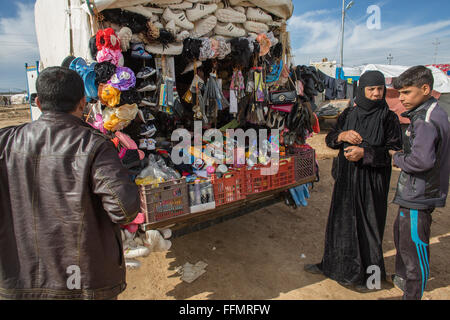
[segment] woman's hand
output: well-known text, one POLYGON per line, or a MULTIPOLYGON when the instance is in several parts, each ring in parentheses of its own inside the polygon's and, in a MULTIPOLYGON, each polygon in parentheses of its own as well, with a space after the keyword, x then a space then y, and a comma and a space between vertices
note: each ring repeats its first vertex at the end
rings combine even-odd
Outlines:
POLYGON ((353 130, 348 130, 350 131, 345 131, 339 134, 337 141, 338 143, 341 142, 347 142, 354 145, 357 145, 363 142, 361 141, 363 140, 359 133, 353 130))
POLYGON ((364 149, 360 147, 355 146, 351 146, 344 149, 344 155, 348 161, 352 162, 356 162, 363 158, 364 156, 364 149))

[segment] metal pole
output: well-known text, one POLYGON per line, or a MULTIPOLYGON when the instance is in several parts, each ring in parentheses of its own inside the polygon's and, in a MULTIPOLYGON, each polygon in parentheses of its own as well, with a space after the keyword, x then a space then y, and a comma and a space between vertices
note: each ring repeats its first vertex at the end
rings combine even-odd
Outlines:
POLYGON ((437 61, 438 47, 440 44, 439 40, 437 37, 435 42, 433 42, 433 44, 435 47, 434 62, 435 65, 437 61))
POLYGON ((341 54, 340 65, 342 69, 343 67, 343 63, 344 45, 344 33, 345 15, 345 0, 342 0, 342 18, 341 35, 341 54))

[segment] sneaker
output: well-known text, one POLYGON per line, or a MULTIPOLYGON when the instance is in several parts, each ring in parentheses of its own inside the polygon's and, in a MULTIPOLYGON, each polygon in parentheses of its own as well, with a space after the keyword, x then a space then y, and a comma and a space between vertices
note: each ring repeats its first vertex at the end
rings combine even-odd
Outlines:
POLYGON ((226 8, 222 9, 218 9, 215 13, 217 20, 227 23, 244 23, 247 19, 246 15, 238 11, 231 8, 226 8))
POLYGON ((191 33, 192 37, 195 38, 199 38, 212 31, 217 24, 217 18, 214 16, 208 16, 207 18, 201 19, 194 24, 194 29, 191 33))
POLYGON ((176 41, 178 42, 182 42, 186 39, 190 37, 190 35, 189 31, 185 30, 182 31, 176 35, 176 41))
POLYGON ((270 22, 273 20, 271 16, 263 11, 262 9, 258 8, 249 7, 247 11, 247 19, 249 20, 261 22, 270 22))
POLYGON ((135 248, 129 248, 124 250, 124 255, 125 259, 131 259, 139 257, 147 256, 150 254, 150 250, 147 247, 143 246, 139 246, 135 248))
POLYGON ((146 150, 148 145, 147 144, 147 139, 140 139, 139 142, 140 142, 139 147, 139 149, 146 150))
POLYGON ((152 55, 145 51, 144 47, 144 43, 133 43, 131 46, 132 51, 131 56, 132 58, 148 60, 152 59, 152 55))
POLYGON ((153 139, 147 139, 146 141, 147 149, 148 151, 152 151, 156 149, 156 147, 157 141, 153 139))
POLYGON ((283 22, 277 21, 269 21, 271 22, 267 22, 267 25, 270 27, 275 27, 280 28, 283 24, 283 22))
POLYGON ((125 262, 126 267, 132 269, 136 269, 140 267, 141 265, 141 264, 138 260, 132 259, 126 259, 125 262))
MULTIPOLYGON (((143 98, 140 104, 142 106, 156 107, 157 105, 156 101, 155 100, 157 99, 146 98, 148 97, 144 98, 143 98)), ((146 121, 149 121, 149 119, 146 119, 146 121)), ((153 118, 154 120, 154 117, 153 118)))
POLYGON ((139 71, 136 76, 137 78, 142 79, 146 79, 151 76, 155 74, 157 70, 150 67, 145 67, 139 71))
POLYGON ((147 7, 145 7, 141 5, 135 5, 137 6, 132 6, 123 8, 123 10, 139 14, 147 18, 148 19, 152 19, 153 15, 153 12, 147 7))
POLYGON ((244 7, 240 6, 235 6, 237 7, 233 7, 233 9, 245 15, 246 13, 246 11, 244 7))
POLYGON ((179 27, 177 27, 174 20, 171 20, 165 25, 165 29, 171 33, 173 35, 175 35, 180 31, 179 27))
POLYGON ((194 28, 194 24, 190 21, 189 21, 184 12, 185 11, 172 11, 170 8, 166 8, 163 15, 164 20, 169 21, 174 20, 175 24, 184 29, 191 30, 194 28))
POLYGON ((186 11, 186 15, 189 20, 189 21, 194 22, 210 14, 215 12, 217 9, 217 5, 215 4, 206 5, 202 4, 197 4, 194 8, 186 11))
POLYGON ((245 29, 249 32, 252 32, 258 34, 265 33, 269 31, 269 27, 265 24, 260 22, 250 21, 246 21, 244 24, 245 29))
POLYGON ((157 87, 153 82, 145 81, 144 81, 141 86, 136 90, 139 92, 154 91, 158 88, 157 87))
POLYGON ((236 27, 234 24, 230 23, 226 24, 220 23, 219 22, 215 28, 215 32, 218 36, 219 35, 234 37, 242 37, 246 35, 246 31, 243 29, 236 27))
POLYGON ((181 3, 172 5, 168 5, 170 9, 178 10, 182 10, 191 9, 193 8, 193 3, 184 1, 186 2, 184 2, 181 3))
MULTIPOLYGON (((150 124, 148 125, 142 125, 141 128, 141 136, 151 137, 155 134, 157 130, 155 126, 156 125, 150 124)), ((146 143, 146 148, 148 147, 148 143, 146 143)))
POLYGON ((181 54, 183 50, 183 44, 181 43, 171 43, 166 46, 163 46, 163 44, 154 42, 149 44, 145 47, 145 50, 154 54, 167 55, 175 56, 181 54))
MULTIPOLYGON (((180 3, 184 1, 182 0, 151 0, 153 1, 147 1, 152 3, 152 4, 160 6, 171 5, 179 4, 180 3)), ((144 2, 146 1, 142 1, 140 2, 144 2)))
POLYGON ((304 268, 305 271, 314 274, 323 274, 322 270, 319 268, 318 264, 306 264, 304 268))

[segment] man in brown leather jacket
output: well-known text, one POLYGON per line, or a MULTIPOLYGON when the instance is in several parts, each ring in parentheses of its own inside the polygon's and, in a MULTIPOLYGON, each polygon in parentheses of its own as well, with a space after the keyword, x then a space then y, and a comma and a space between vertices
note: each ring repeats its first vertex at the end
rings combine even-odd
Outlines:
POLYGON ((77 73, 66 68, 52 67, 43 71, 37 79, 37 103, 43 113, 38 121, 18 126, 0 129, 0 298, 7 299, 114 299, 125 290, 126 285, 124 260, 119 225, 132 222, 139 211, 139 198, 137 186, 130 179, 127 171, 122 165, 113 144, 107 137, 96 131, 81 120, 85 102, 83 81, 77 73))

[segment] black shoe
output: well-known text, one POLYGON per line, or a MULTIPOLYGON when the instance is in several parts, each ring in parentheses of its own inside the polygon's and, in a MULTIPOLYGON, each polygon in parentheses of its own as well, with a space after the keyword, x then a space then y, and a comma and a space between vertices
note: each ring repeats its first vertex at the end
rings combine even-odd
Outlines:
POLYGON ((322 270, 319 268, 319 264, 307 264, 304 266, 304 270, 307 272, 314 274, 323 274, 322 270))
POLYGON ((405 290, 405 288, 406 280, 402 278, 397 275, 394 274, 387 278, 389 282, 390 282, 398 289, 404 292, 405 290))
POLYGON ((354 284, 350 282, 346 281, 337 281, 339 285, 340 284, 341 286, 348 287, 352 287, 354 284))
POLYGON ((157 87, 153 81, 151 81, 145 80, 137 89, 138 92, 142 92, 153 91, 157 90, 157 87))
POLYGON ((146 79, 151 76, 155 74, 156 72, 156 70, 150 67, 144 67, 137 73, 136 77, 140 79, 146 79))
POLYGON ((379 290, 380 289, 370 289, 365 285, 355 285, 354 288, 354 290, 360 293, 367 293, 379 290))

